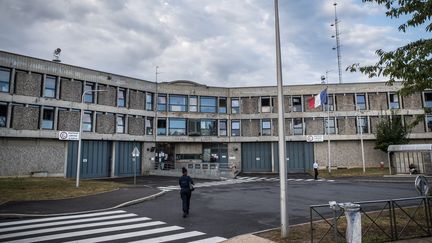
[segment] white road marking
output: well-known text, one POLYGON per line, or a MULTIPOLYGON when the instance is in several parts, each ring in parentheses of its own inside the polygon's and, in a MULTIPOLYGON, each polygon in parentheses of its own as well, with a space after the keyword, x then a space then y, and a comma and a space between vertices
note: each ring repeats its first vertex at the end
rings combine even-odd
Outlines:
POLYGON ((155 238, 148 239, 137 241, 134 242, 145 243, 152 243, 165 242, 177 240, 187 238, 203 235, 206 234, 198 231, 192 231, 190 232, 182 233, 171 235, 163 236, 155 238))
POLYGON ((208 238, 204 239, 191 242, 188 243, 215 243, 222 242, 228 239, 221 237, 211 237, 213 238, 208 238))

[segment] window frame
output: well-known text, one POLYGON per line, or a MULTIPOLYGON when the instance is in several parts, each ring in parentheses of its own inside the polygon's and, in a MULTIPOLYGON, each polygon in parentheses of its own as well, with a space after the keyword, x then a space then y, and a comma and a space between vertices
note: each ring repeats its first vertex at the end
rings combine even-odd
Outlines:
POLYGON ((356 133, 359 134, 367 134, 368 132, 368 117, 364 116, 358 116, 356 120, 356 133), (362 130, 360 131, 360 126, 362 130))
POLYGON ((200 104, 199 109, 200 112, 203 113, 216 113, 217 111, 217 97, 211 96, 200 96, 199 99, 200 104), (206 104, 206 101, 211 101, 215 104, 206 104))
POLYGON ((213 119, 201 119, 200 124, 200 132, 201 136, 217 136, 218 133, 217 120, 213 119), (213 128, 206 126, 209 124, 214 126, 213 128))
POLYGON ((157 121, 157 135, 160 136, 166 136, 167 134, 167 118, 158 118, 157 121), (162 126, 164 122, 165 126, 165 127, 160 126, 161 124, 162 126))
POLYGON ((303 110, 303 106, 302 97, 300 96, 291 96, 292 111, 295 112, 302 112, 303 110), (298 102, 296 101, 297 104, 295 104, 295 99, 299 99, 298 102))
POLYGON ((153 102, 154 104, 153 98, 154 100, 154 94, 150 92, 146 92, 145 97, 146 97, 145 100, 145 110, 149 111, 153 111, 154 110, 154 106, 153 102))
POLYGON ((271 119, 262 119, 261 122, 261 136, 271 136, 272 128, 271 119), (268 127, 265 127, 264 124, 268 124, 268 127))
POLYGON ((227 97, 219 97, 218 100, 218 113, 225 114, 227 113, 227 97))
POLYGON ((94 92, 86 92, 87 91, 95 90, 95 83, 86 82, 84 86, 84 91, 85 92, 84 99, 84 103, 94 103, 95 99, 94 98, 95 96, 94 92))
POLYGON ((170 112, 187 112, 188 110, 188 97, 185 95, 180 95, 172 94, 174 95, 169 95, 168 102, 168 108, 170 112))
POLYGON ((303 124, 304 126, 303 119, 301 118, 293 118, 292 123, 292 134, 295 135, 303 135, 304 131, 303 124), (296 121, 300 121, 300 125, 299 127, 297 123, 296 125, 296 121), (301 129, 301 133, 298 133, 299 129, 301 129))
POLYGON ((183 118, 169 118, 168 125, 168 134, 171 136, 186 136, 187 134, 187 119, 183 118), (180 123, 178 124, 182 123, 185 125, 183 126, 173 126, 175 121, 180 123), (184 131, 181 133, 177 133, 177 131, 184 131))
POLYGON ((198 112, 198 96, 189 96, 189 112, 198 112))
POLYGON ((158 94, 157 103, 157 111, 162 112, 166 112, 167 110, 167 94, 158 94))
POLYGON ((117 107, 126 107, 126 89, 122 88, 119 88, 117 91, 117 107))
POLYGON ((402 108, 400 106, 400 102, 399 95, 396 93, 389 93, 389 105, 390 109, 398 109, 402 108), (394 101, 396 97, 397 101, 394 101), (397 107, 394 106, 397 104, 397 107))
POLYGON ((218 128, 219 132, 219 136, 228 136, 228 124, 226 119, 222 119, 224 120, 219 120, 218 128), (224 127, 220 124, 225 124, 224 127))
POLYGON ((8 104, 6 103, 0 102, 0 127, 7 127, 8 117, 7 118, 8 114, 8 104), (4 111, 5 113, 6 114, 2 115, 2 110, 3 108, 1 107, 4 107, 4 111))
POLYGON ((241 125, 240 120, 231 120, 231 136, 241 136, 241 129, 240 131, 241 125), (238 128, 234 128, 234 124, 238 124, 238 128))
POLYGON ((0 92, 8 93, 10 92, 11 76, 11 69, 0 67, 0 92), (8 77, 8 80, 2 80, 2 72, 7 73, 8 77))
POLYGON ((423 107, 426 108, 432 108, 432 91, 425 91, 423 94, 424 98, 424 102, 423 107), (430 95, 430 100, 428 100, 426 99, 428 95, 429 97, 430 95))
POLYGON ((46 130, 54 130, 54 123, 55 117, 54 119, 55 113, 55 108, 53 107, 43 107, 42 112, 42 118, 41 129, 46 130), (51 115, 51 119, 46 119, 46 114, 47 116, 48 110, 51 115))
POLYGON ((324 134, 336 134, 336 121, 335 117, 328 117, 324 118, 324 134), (328 127, 327 129, 327 125, 328 127))
POLYGON ((56 98, 57 82, 57 77, 48 75, 46 75, 45 78, 44 82, 43 97, 46 98, 56 98), (49 95, 46 93, 50 93, 46 91, 49 91, 53 93, 49 95), (46 85, 49 84, 53 85, 54 87, 46 85))
POLYGON ((120 134, 124 134, 126 133, 125 120, 125 115, 121 114, 117 114, 119 115, 116 115, 116 133, 120 134))
POLYGON ((82 121, 82 131, 85 132, 92 132, 93 130, 93 112, 91 111, 84 111, 82 121), (89 120, 90 121, 86 121, 88 116, 89 120), (88 127, 89 127, 89 129, 85 128, 88 127))
POLYGON ((356 109, 362 110, 366 110, 367 108, 366 98, 366 94, 362 93, 363 94, 356 94, 356 109), (359 97, 363 97, 363 102, 359 102, 359 97))
POLYGON ((240 98, 236 98, 238 97, 234 98, 231 98, 231 114, 239 114, 240 112, 240 98), (235 104, 236 102, 236 106, 235 104))
POLYGON ((148 135, 153 135, 154 122, 154 118, 152 117, 146 117, 145 120, 145 134, 148 135))

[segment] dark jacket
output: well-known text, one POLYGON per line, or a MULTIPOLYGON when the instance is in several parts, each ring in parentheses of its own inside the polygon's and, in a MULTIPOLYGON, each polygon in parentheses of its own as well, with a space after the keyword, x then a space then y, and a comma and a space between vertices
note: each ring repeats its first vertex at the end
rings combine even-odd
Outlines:
POLYGON ((190 187, 189 186, 190 184, 194 184, 192 178, 189 176, 182 175, 179 180, 179 184, 181 188, 182 191, 190 191, 190 187))

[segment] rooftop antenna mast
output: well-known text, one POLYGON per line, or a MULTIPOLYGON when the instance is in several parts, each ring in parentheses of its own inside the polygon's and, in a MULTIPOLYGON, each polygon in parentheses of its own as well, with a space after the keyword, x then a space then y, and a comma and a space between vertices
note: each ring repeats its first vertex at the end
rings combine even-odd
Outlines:
POLYGON ((342 77, 341 62, 340 43, 340 34, 338 26, 339 22, 338 18, 337 17, 337 12, 336 8, 337 4, 336 2, 332 5, 334 5, 335 13, 335 18, 334 23, 333 23, 330 25, 335 27, 335 35, 334 35, 331 37, 336 39, 336 47, 333 47, 332 49, 337 51, 338 72, 339 78, 339 82, 341 85, 342 81, 342 77))

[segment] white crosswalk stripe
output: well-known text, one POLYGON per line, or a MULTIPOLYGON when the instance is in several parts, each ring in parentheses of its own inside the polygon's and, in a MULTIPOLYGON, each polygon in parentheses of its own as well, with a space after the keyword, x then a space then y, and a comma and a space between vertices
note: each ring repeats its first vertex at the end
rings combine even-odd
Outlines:
POLYGON ((127 242, 133 241, 140 242, 161 242, 178 240, 182 240, 198 242, 220 242, 226 240, 225 238, 216 236, 207 236, 206 233, 197 231, 188 231, 184 228, 180 226, 170 226, 161 221, 154 221, 150 218, 146 217, 139 217, 138 215, 121 210, 97 213, 93 213, 36 219, 26 220, 20 220, 5 222, 0 224, 0 242, 37 242, 50 241, 73 242, 102 242, 106 241, 127 242))
MULTIPOLYGON (((209 182, 197 183, 193 186, 196 188, 211 187, 213 186, 228 185, 240 183, 256 182, 265 181, 272 182, 276 182, 280 181, 279 178, 275 177, 252 177, 238 176, 234 179, 229 179, 221 181, 213 181, 209 182)), ((315 181, 322 182, 334 182, 334 180, 321 179, 317 180, 311 179, 298 179, 288 178, 287 181, 302 182, 311 182, 315 181)), ((179 189, 181 188, 177 185, 174 185, 170 186, 158 187, 158 189, 165 191, 181 190, 179 189)))

